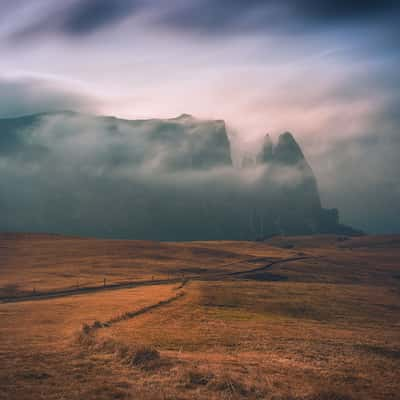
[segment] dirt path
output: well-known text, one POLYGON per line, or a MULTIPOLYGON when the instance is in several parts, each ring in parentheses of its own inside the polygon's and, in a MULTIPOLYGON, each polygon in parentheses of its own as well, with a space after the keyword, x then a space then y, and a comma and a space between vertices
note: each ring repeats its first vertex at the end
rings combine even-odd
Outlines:
POLYGON ((179 278, 174 279, 156 280, 126 282, 97 286, 76 288, 56 291, 42 292, 38 292, 35 294, 13 297, 6 297, 0 298, 0 303, 10 303, 43 300, 77 295, 88 294, 103 291, 117 290, 133 288, 143 286, 148 286, 170 284, 181 283, 183 279, 179 278))
POLYGON ((240 271, 229 273, 226 275, 231 276, 236 276, 254 273, 266 270, 277 264, 281 264, 289 262, 315 258, 315 256, 297 256, 299 257, 295 257, 279 260, 273 261, 268 264, 264 266, 255 268, 250 270, 240 271))
MULTIPOLYGON (((218 280, 227 277, 231 277, 250 274, 268 269, 275 265, 289 262, 302 260, 306 259, 315 258, 314 256, 303 256, 299 257, 294 257, 273 261, 266 265, 259 267, 253 269, 233 272, 224 272, 206 276, 201 276, 199 275, 185 278, 183 282, 181 278, 158 280, 138 281, 118 283, 99 286, 86 287, 62 290, 56 291, 42 292, 34 294, 16 297, 6 297, 0 298, 0 303, 11 303, 42 300, 93 293, 103 291, 117 290, 133 288, 143 286, 163 285, 168 284, 182 283, 182 287, 188 280, 218 280)), ((247 261, 262 261, 269 258, 265 257, 260 257, 249 259, 247 261)), ((243 260, 240 262, 247 262, 243 260)))
POLYGON ((116 323, 130 319, 131 319, 149 312, 167 305, 172 303, 180 299, 185 296, 185 292, 180 292, 175 295, 166 299, 167 300, 162 300, 157 303, 149 305, 135 311, 129 311, 123 314, 116 317, 112 318, 107 321, 103 322, 96 322, 92 325, 86 328, 88 332, 92 332, 98 329, 103 328, 107 328, 111 326, 116 323))

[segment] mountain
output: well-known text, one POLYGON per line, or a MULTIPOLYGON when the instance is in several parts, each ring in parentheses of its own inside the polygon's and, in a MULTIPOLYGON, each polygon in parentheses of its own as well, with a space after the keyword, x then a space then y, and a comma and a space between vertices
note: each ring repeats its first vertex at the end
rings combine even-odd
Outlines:
POLYGON ((273 156, 274 149, 273 147, 273 143, 268 133, 267 135, 265 135, 263 140, 261 152, 258 154, 256 163, 257 162, 259 164, 264 163, 268 163, 272 160, 273 156))
POLYGON ((1 175, 0 198, 0 231, 17 231, 52 232, 82 235, 162 240, 261 239, 277 234, 341 233, 354 235, 358 232, 339 224, 338 210, 326 210, 322 208, 315 177, 300 148, 291 133, 283 133, 275 146, 267 135, 254 163, 247 159, 240 170, 233 166, 229 139, 224 120, 200 120, 187 114, 170 119, 126 120, 110 117, 86 115, 73 112, 56 112, 0 120, 0 171, 1 175))

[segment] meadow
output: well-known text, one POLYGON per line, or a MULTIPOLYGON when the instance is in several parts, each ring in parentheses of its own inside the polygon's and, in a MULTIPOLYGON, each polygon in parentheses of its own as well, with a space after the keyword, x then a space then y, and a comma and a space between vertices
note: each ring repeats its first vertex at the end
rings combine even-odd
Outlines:
POLYGON ((89 239, 51 235, 17 234, 1 234, 0 240, 0 399, 164 399, 239 399, 318 400, 399 399, 400 389, 400 236, 366 236, 353 238, 341 236, 275 237, 263 242, 197 242, 175 243, 89 239), (96 288, 90 293, 78 291, 86 287, 96 288), (136 282, 135 288, 122 286, 136 282))

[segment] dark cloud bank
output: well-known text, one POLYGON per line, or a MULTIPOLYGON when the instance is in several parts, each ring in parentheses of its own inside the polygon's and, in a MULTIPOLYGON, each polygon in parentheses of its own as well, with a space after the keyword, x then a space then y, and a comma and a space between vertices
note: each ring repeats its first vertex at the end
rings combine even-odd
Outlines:
POLYGON ((159 0, 68 0, 62 3, 50 2, 38 17, 15 32, 13 38, 30 39, 38 34, 49 33, 59 33, 74 37, 84 36, 119 23, 132 16, 146 15, 147 22, 154 27, 185 31, 193 34, 216 35, 229 35, 234 33, 257 32, 269 32, 273 31, 291 33, 308 32, 338 26, 386 21, 384 30, 398 30, 396 21, 400 13, 400 4, 394 0, 355 0, 351 1, 339 0, 201 0, 182 1, 174 0, 169 1, 159 0))
POLYGON ((231 159, 230 145, 224 121, 199 121, 188 115, 168 120, 127 121, 109 117, 96 117, 68 112, 57 112, 0 120, 0 168, 1 172, 0 205, 2 212, 0 231, 36 231, 114 237, 167 240, 232 239, 257 239, 276 234, 308 234, 322 232, 346 234, 355 233, 351 229, 339 224, 337 210, 326 210, 322 208, 314 175, 292 135, 288 133, 281 135, 276 146, 266 137, 260 153, 256 158, 247 158, 240 169, 234 168, 231 159))

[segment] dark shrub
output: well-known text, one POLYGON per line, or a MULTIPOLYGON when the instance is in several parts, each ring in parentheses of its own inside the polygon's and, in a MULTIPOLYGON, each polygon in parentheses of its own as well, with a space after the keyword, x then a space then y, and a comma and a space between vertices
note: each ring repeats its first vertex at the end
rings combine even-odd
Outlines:
POLYGON ((147 367, 151 367, 155 366, 160 359, 160 353, 155 349, 151 347, 141 347, 134 353, 132 361, 132 364, 136 366, 147 367))
POLYGON ((82 333, 86 335, 90 333, 91 329, 91 328, 88 324, 84 323, 82 326, 82 333))
POLYGON ((103 324, 97 320, 93 323, 93 328, 96 329, 102 328, 103 324))
POLYGON ((204 373, 200 371, 193 370, 188 372, 188 379, 190 384, 193 385, 207 385, 213 377, 214 376, 210 373, 204 373))

